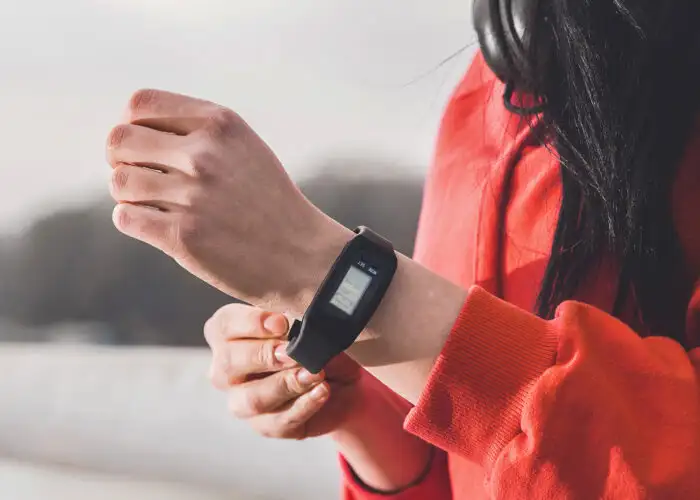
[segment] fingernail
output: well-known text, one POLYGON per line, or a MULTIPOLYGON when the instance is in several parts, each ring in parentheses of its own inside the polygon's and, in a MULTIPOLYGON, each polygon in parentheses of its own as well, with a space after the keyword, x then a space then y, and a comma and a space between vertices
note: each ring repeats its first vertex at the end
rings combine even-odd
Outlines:
POLYGON ((272 314, 266 318, 263 323, 263 327, 270 333, 280 335, 286 333, 287 324, 285 319, 282 315, 276 314, 272 314))
POLYGON ((283 364, 290 364, 295 363, 293 359, 289 357, 286 351, 288 343, 283 343, 278 346, 275 350, 275 357, 277 361, 283 364))
POLYGON ((305 369, 301 369, 297 375, 299 382, 304 385, 311 385, 316 382, 323 380, 323 374, 313 374, 305 369))
POLYGON ((328 397, 329 393, 328 389, 325 384, 321 384, 316 387, 310 392, 310 396, 314 399, 318 401, 323 401, 328 397))

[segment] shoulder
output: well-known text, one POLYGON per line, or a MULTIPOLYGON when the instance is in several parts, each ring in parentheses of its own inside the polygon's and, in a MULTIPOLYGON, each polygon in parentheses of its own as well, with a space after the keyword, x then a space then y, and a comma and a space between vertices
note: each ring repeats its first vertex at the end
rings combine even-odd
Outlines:
POLYGON ((459 150, 473 152, 483 146, 505 148, 511 143, 527 124, 520 117, 509 112, 503 104, 503 94, 506 86, 499 80, 486 63, 481 52, 477 50, 464 76, 456 88, 448 102, 440 126, 436 152, 439 157, 445 154, 450 155, 459 150))

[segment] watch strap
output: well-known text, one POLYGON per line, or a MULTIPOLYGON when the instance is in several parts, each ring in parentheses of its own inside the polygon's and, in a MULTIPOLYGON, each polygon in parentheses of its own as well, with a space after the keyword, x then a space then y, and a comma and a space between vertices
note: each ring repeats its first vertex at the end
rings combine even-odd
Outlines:
POLYGON ((304 330, 303 336, 301 337, 302 321, 295 320, 292 325, 288 334, 289 344, 287 350, 287 354, 310 372, 316 374, 320 372, 338 353, 337 348, 328 342, 328 337, 321 332, 308 328, 304 330))
POLYGON ((374 244, 384 248, 391 251, 394 251, 393 244, 388 240, 373 231, 365 226, 360 226, 353 231, 358 235, 365 238, 374 244))

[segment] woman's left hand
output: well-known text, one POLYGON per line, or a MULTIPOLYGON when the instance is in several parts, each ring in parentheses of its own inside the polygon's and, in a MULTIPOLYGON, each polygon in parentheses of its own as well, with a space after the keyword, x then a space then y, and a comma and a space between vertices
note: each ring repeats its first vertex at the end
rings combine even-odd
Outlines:
POLYGON ((235 112, 213 103, 163 91, 140 90, 131 97, 124 122, 110 132, 107 145, 109 163, 113 168, 111 194, 117 202, 113 218, 115 226, 127 235, 153 245, 173 258, 190 272, 223 291, 247 302, 273 310, 302 310, 342 245, 347 230, 327 217, 308 201, 290 179, 278 159, 264 142, 235 112))

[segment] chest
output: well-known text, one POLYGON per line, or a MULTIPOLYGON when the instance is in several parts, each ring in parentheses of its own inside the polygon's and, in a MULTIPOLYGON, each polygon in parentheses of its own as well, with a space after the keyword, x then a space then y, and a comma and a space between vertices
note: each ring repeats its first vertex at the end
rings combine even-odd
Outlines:
POLYGON ((549 151, 533 144, 529 126, 500 114, 487 116, 462 113, 458 106, 447 111, 435 161, 427 180, 415 256, 417 260, 444 277, 465 287, 477 284, 530 311, 534 306, 540 282, 544 273, 556 224, 561 195, 557 162, 549 151), (483 129, 484 122, 491 124, 483 129))

